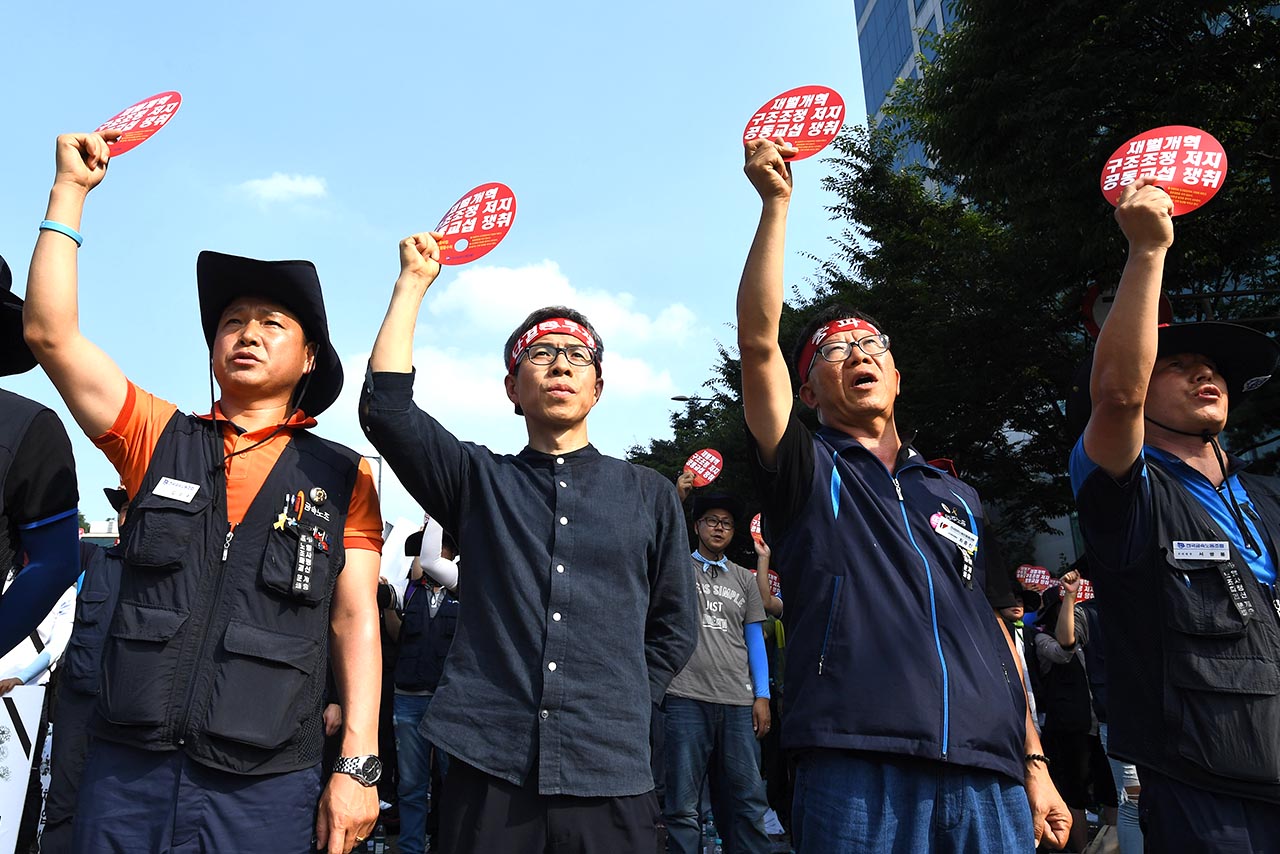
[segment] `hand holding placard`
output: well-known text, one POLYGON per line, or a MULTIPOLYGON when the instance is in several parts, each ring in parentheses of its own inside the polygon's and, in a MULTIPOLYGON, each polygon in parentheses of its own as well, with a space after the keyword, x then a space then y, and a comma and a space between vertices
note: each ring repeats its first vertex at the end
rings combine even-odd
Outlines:
POLYGON ((824 86, 803 86, 789 90, 766 102, 749 120, 743 134, 743 144, 758 139, 783 139, 797 150, 790 160, 800 160, 817 154, 837 136, 843 124, 845 105, 841 96, 834 90, 824 86))
POLYGON ((698 488, 706 486, 715 481, 721 473, 723 466, 723 460, 721 454, 714 449, 706 448, 696 452, 688 458, 683 467, 685 471, 691 471, 694 475, 693 485, 698 488))
POLYGON ((146 141, 168 123, 178 111, 182 101, 181 95, 175 91, 167 91, 142 100, 127 108, 98 127, 95 132, 117 130, 121 133, 111 144, 111 154, 117 156, 128 151, 146 141))
POLYGON ((1118 205, 1124 188, 1142 178, 1153 178, 1157 186, 1166 191, 1173 202, 1173 216, 1179 216, 1196 209, 1211 199, 1221 187, 1226 175, 1227 161, 1223 146, 1211 135, 1192 126, 1164 126, 1147 131, 1134 137, 1118 148, 1104 166, 1100 181, 1101 192, 1112 205, 1118 205))

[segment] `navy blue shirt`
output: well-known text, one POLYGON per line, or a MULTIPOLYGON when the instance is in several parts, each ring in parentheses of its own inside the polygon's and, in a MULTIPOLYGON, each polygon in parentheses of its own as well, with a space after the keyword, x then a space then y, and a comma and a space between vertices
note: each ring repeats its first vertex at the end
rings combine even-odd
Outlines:
POLYGON ((584 796, 629 796, 653 790, 649 750, 650 711, 695 649, 698 623, 697 600, 688 567, 686 526, 674 486, 655 471, 602 455, 592 446, 554 456, 527 448, 517 455, 500 455, 456 438, 412 402, 413 374, 369 373, 361 396, 360 417, 366 434, 416 501, 456 539, 467 566, 458 631, 422 729, 433 743, 479 770, 517 785, 535 785, 539 793, 584 796))

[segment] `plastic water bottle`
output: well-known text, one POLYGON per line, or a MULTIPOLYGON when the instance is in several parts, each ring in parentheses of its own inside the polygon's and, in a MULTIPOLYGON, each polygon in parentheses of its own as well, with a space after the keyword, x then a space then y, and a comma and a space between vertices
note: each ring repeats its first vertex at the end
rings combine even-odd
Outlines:
POLYGON ((701 854, 712 854, 713 845, 717 835, 714 823, 708 818, 703 821, 702 829, 700 850, 701 854))
POLYGON ((373 854, 386 854, 386 835, 383 823, 377 824, 371 840, 373 854))
POLYGON ((714 840, 711 850, 711 854, 723 854, 723 841, 717 836, 714 840))

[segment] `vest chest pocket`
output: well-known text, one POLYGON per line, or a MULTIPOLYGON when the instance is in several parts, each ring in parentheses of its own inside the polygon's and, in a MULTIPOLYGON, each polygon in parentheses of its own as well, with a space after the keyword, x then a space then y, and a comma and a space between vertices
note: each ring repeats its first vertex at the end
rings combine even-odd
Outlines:
POLYGON ((105 610, 110 597, 109 591, 91 588, 87 582, 79 597, 74 625, 64 658, 67 678, 75 689, 86 693, 97 680, 102 649, 110 616, 105 610))
POLYGON ((177 651, 169 646, 189 616, 184 612, 124 601, 119 603, 104 653, 102 681, 102 714, 112 723, 134 725, 156 725, 164 723, 177 661, 177 651))
POLYGON ((1241 614, 1227 582, 1237 567, 1202 561, 1180 561, 1165 553, 1170 572, 1161 582, 1165 624, 1165 665, 1167 676, 1164 702, 1166 720, 1175 742, 1171 747, 1179 755, 1216 774, 1256 782, 1280 782, 1280 745, 1273 736, 1280 728, 1280 667, 1268 652, 1275 648, 1275 632, 1264 618, 1255 622, 1249 597, 1241 614))
POLYGON ((275 631, 233 620, 228 625, 216 664, 217 672, 208 710, 206 729, 212 735, 253 746, 270 749, 280 747, 297 733, 304 717, 317 712, 303 694, 320 659, 320 640, 275 631))
POLYGON ((153 569, 176 570, 187 555, 191 542, 205 525, 203 514, 210 507, 211 496, 203 489, 189 503, 151 493, 140 497, 131 507, 123 539, 125 561, 132 566, 153 569))
POLYGON ((331 587, 330 556, 328 551, 309 529, 300 529, 296 526, 287 526, 282 530, 271 530, 263 558, 262 579, 267 587, 294 600, 315 605, 325 600, 331 587))

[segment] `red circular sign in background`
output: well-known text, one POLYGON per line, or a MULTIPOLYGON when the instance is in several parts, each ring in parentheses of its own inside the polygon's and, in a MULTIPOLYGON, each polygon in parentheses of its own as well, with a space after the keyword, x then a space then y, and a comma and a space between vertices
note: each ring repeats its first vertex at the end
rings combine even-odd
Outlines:
POLYGON ((160 93, 138 102, 100 125, 95 131, 122 130, 122 136, 109 145, 112 156, 117 156, 136 147, 160 130, 177 113, 182 101, 181 95, 174 90, 160 93))
POLYGON ((445 236, 441 244, 441 265, 461 265, 481 258, 497 246, 509 232, 516 216, 516 201, 513 191, 503 183, 492 182, 476 186, 454 204, 440 221, 435 230, 445 236))
POLYGON ((715 481, 721 473, 723 466, 723 459, 720 453, 714 449, 706 448, 696 452, 688 458, 683 468, 694 473, 694 487, 704 487, 715 481))
POLYGON ((791 161, 801 160, 817 154, 837 136, 843 124, 845 113, 845 104, 838 92, 826 86, 803 86, 789 90, 766 102, 747 123, 743 136, 743 143, 760 138, 771 139, 781 137, 800 151, 791 161))
POLYGON ((1143 177, 1155 177, 1158 186, 1167 192, 1174 204, 1173 216, 1178 216, 1193 211, 1211 199, 1221 187, 1227 173, 1227 158, 1222 146, 1211 134, 1190 126, 1166 126, 1147 131, 1134 137, 1118 148, 1105 165, 1100 180, 1101 191, 1109 203, 1117 205, 1123 188, 1143 177))

